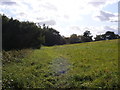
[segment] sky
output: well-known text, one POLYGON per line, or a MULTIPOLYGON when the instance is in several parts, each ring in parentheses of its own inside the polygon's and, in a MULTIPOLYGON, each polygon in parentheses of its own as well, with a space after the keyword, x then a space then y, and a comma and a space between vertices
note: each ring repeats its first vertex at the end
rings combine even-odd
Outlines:
POLYGON ((12 17, 21 21, 30 21, 38 24, 41 25, 45 24, 55 29, 60 32, 60 34, 67 37, 71 35, 72 34, 82 35, 86 30, 89 30, 93 36, 94 36, 105 33, 107 31, 112 31, 116 33, 116 34, 120 34, 118 31, 118 21, 119 23, 118 16, 118 4, 119 0, 0 0, 0 14, 4 14, 9 17, 12 17))

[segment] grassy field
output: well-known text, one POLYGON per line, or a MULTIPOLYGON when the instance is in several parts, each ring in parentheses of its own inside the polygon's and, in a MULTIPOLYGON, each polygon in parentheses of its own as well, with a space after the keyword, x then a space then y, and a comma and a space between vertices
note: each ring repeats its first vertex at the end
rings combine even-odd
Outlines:
POLYGON ((118 40, 110 40, 106 41, 102 41, 85 43, 75 44, 57 46, 49 47, 43 47, 39 50, 40 49, 34 50, 13 51, 6 52, 5 51, 3 55, 4 57, 3 63, 4 61, 3 68, 3 88, 117 88, 119 87, 118 78, 119 73, 118 70, 118 40))

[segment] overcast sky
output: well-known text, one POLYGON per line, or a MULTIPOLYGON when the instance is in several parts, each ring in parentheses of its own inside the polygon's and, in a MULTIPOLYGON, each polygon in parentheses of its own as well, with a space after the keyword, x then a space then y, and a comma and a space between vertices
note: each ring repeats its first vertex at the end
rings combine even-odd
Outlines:
POLYGON ((86 30, 90 30, 92 34, 93 35, 100 34, 104 33, 109 30, 109 31, 113 31, 116 33, 118 33, 118 1, 120 0, 0 0, 0 13, 3 14, 3 13, 9 17, 12 17, 21 21, 32 21, 36 23, 49 25, 49 27, 52 27, 60 32, 60 34, 65 36, 69 36, 74 33, 75 34, 81 35, 86 30))

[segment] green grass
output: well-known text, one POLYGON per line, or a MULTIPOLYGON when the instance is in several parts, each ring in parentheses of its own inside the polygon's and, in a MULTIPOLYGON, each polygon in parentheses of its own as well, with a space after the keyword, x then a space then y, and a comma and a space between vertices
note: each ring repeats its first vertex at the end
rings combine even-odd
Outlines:
MULTIPOLYGON (((27 53, 24 57, 16 57, 12 54, 12 57, 10 53, 13 53, 13 51, 6 52, 4 52, 8 54, 2 55, 6 58, 5 61, 6 62, 3 67, 3 88, 54 88, 117 88, 119 87, 118 78, 119 74, 118 69, 118 40, 110 40, 106 41, 102 41, 85 43, 76 44, 64 45, 49 47, 43 47, 39 50, 40 49, 34 50, 27 50, 28 55, 27 53), (8 63, 7 60, 10 59, 8 63), (17 59, 18 60, 20 61, 18 63, 17 59)), ((22 55, 24 51, 24 55, 26 50, 22 50, 22 55)), ((17 52, 15 53, 19 53, 19 51, 17 52)))

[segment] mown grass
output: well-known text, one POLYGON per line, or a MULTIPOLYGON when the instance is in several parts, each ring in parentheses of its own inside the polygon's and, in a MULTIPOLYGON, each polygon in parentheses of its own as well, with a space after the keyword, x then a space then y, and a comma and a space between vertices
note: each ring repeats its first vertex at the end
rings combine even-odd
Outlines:
MULTIPOLYGON (((57 46, 49 47, 43 47, 39 50, 27 50, 28 55, 25 51, 16 56, 13 55, 13 51, 5 52, 8 55, 4 54, 3 56, 8 59, 5 59, 3 67, 3 88, 54 88, 117 88, 119 87, 118 78, 119 74, 118 69, 118 40, 109 40, 107 41, 102 41, 85 43, 75 44, 57 46), (60 71, 61 67, 65 67, 61 69, 66 68, 64 72, 60 73, 56 71, 56 70, 60 71), (19 56, 22 54, 22 55, 26 54, 24 57, 19 56), (57 60, 61 60, 58 64, 57 60), (8 63, 6 60, 10 61, 8 63), (61 64, 62 66, 58 65, 61 64), (65 60, 65 62, 62 61, 65 60)), ((17 54, 20 51, 16 51, 17 54)))

